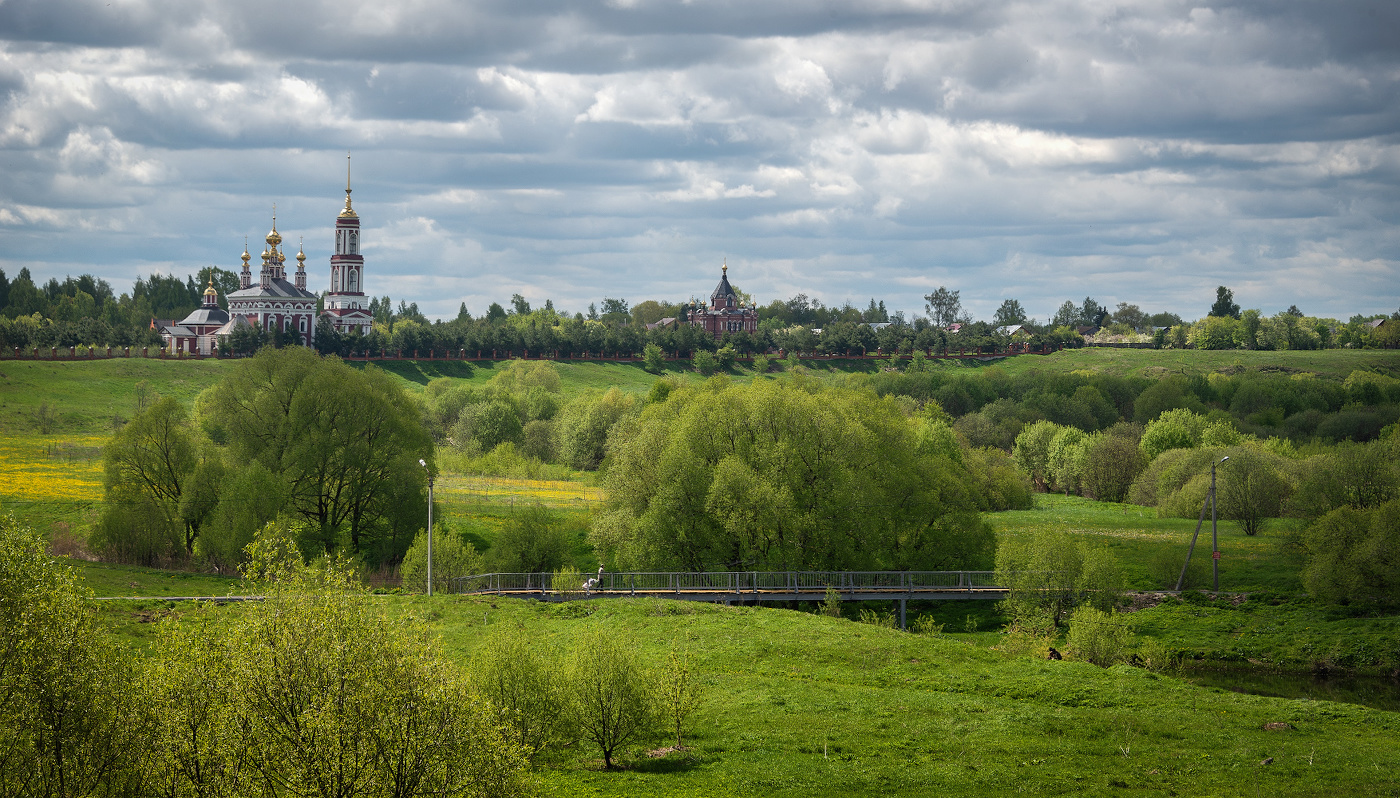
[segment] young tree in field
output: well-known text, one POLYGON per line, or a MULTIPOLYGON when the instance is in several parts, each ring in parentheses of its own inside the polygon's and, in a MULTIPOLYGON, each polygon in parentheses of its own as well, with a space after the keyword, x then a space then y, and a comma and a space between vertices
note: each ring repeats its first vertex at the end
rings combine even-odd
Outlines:
POLYGON ((569 710, 571 721, 585 739, 597 746, 604 759, 604 768, 611 769, 614 756, 620 747, 649 733, 655 718, 655 697, 651 688, 652 678, 637 662, 631 648, 614 633, 600 628, 580 642, 574 653, 568 677, 570 695, 569 710))
POLYGON ((1255 536, 1261 531, 1266 520, 1279 517, 1293 487, 1280 472, 1273 458, 1237 447, 1230 450, 1230 461, 1220 465, 1217 488, 1217 499, 1222 517, 1238 522, 1247 536, 1255 536))
POLYGON ((527 638, 521 629, 496 629, 480 647, 473 663, 472 684, 478 693, 489 700, 506 738, 532 758, 549 746, 572 739, 565 714, 565 701, 569 693, 561 682, 554 652, 542 653, 539 643, 527 638))
POLYGON ((924 296, 926 303, 926 311, 929 315, 930 319, 936 327, 945 328, 958 321, 962 311, 960 300, 960 291, 950 290, 941 285, 934 293, 924 296))
POLYGON ((698 670, 693 663, 688 649, 678 642, 674 642, 669 653, 667 663, 658 687, 661 708, 668 725, 673 727, 675 734, 675 747, 679 750, 682 746, 682 728, 687 717, 698 707, 702 697, 701 686, 698 677, 698 670))

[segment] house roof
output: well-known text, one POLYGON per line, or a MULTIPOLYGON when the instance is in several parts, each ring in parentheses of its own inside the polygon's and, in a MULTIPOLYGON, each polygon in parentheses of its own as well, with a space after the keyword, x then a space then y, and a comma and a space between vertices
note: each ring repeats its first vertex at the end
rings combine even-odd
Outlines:
POLYGON ((229 314, 221 308, 217 307, 202 306, 191 313, 179 323, 183 325, 221 325, 227 322, 229 318, 229 314))

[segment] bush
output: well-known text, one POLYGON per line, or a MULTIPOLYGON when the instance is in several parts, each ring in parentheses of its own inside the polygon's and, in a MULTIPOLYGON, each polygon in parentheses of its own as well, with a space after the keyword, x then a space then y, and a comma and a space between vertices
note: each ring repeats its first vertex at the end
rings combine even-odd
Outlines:
MULTIPOLYGON (((436 592, 443 592, 450 587, 449 581, 454 578, 485 573, 484 560, 471 543, 464 541, 460 535, 441 526, 433 537, 432 558, 432 569, 433 585, 436 592)), ((406 553, 400 568, 401 584, 405 589, 426 592, 427 582, 427 533, 419 533, 406 553)))
POLYGON ((1097 608, 1087 606, 1076 609, 1069 621, 1069 630, 1066 642, 1067 653, 1074 659, 1086 661, 1101 667, 1108 667, 1124 661, 1133 636, 1131 626, 1127 618, 1119 613, 1107 612, 1097 608))
POLYGON ((665 362, 665 358, 664 353, 660 346, 653 343, 648 343, 643 350, 644 369, 655 374, 659 374, 664 370, 665 362))
POLYGON ((559 666, 556 653, 536 640, 529 640, 517 630, 497 628, 477 650, 472 669, 472 685, 476 692, 488 699, 506 739, 519 746, 530 759, 552 744, 565 742, 571 738, 564 712, 565 691, 558 677, 559 666))
POLYGON ((553 572, 567 561, 571 551, 569 537, 559 517, 539 504, 517 506, 514 514, 507 522, 488 552, 488 559, 493 571, 515 573, 540 573, 553 572))
POLYGON ((718 370, 719 366, 714 354, 706 350, 701 349, 694 352, 692 362, 696 371, 705 376, 709 376, 714 374, 718 370))
POLYGON ((753 370, 756 375, 766 374, 770 368, 770 360, 768 356, 760 354, 754 356, 752 363, 753 370))

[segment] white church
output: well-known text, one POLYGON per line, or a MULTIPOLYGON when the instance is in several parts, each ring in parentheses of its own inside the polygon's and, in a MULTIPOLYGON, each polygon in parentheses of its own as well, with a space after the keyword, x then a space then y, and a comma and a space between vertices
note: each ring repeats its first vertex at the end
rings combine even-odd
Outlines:
MULTIPOLYGON (((158 320, 152 322, 172 352, 207 356, 217 351, 219 339, 241 325, 293 333, 298 342, 311 347, 315 338, 317 294, 307 291, 304 246, 296 255, 297 267, 293 280, 287 280, 281 234, 277 232, 275 214, 271 231, 266 235, 257 282, 253 278, 247 246, 241 257, 240 288, 227 296, 228 311, 221 309, 211 278, 201 307, 179 322, 158 320)), ((321 314, 337 332, 370 333, 373 320, 364 291, 364 260, 360 252, 360 220, 352 206, 348 167, 345 205, 336 219, 334 253, 331 258, 331 283, 321 314)))

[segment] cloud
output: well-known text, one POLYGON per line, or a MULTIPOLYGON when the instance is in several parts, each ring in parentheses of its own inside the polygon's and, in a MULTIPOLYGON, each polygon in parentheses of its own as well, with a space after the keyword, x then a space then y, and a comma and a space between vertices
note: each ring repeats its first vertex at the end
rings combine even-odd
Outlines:
POLYGON ((461 301, 475 312, 514 293, 578 310, 604 296, 678 299, 708 290, 725 255, 735 280, 766 300, 804 293, 830 303, 884 299, 890 307, 922 312, 922 294, 946 283, 982 316, 1012 296, 1038 317, 1084 295, 1199 316, 1219 284, 1233 285, 1242 305, 1344 316, 1399 307, 1400 56, 1390 39, 1400 16, 1395 3, 1124 3, 940 0, 612 3, 319 0, 1 0, 0 25, 0 268, 48 277, 89 270, 121 287, 139 274, 235 264, 244 236, 261 237, 275 201, 285 235, 305 236, 315 286, 325 273, 347 150, 354 151, 356 207, 363 219, 372 292, 417 302, 431 315, 454 316, 461 301))

